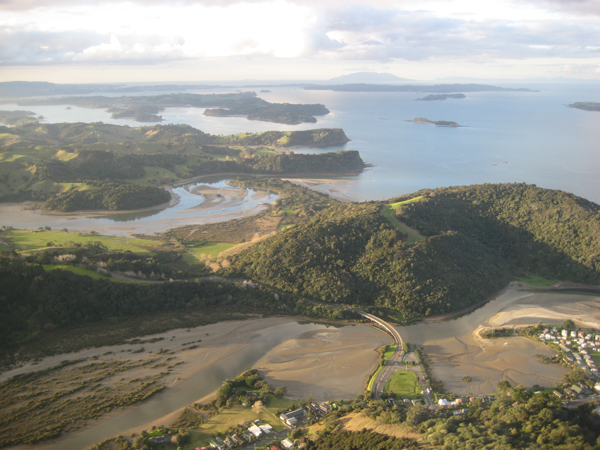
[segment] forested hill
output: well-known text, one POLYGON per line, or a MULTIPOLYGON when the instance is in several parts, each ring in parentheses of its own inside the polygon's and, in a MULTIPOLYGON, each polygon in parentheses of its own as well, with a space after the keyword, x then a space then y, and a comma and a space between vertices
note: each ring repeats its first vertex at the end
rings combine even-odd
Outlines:
POLYGON ((444 233, 409 246, 403 241, 406 236, 392 226, 380 213, 382 205, 379 201, 366 204, 346 204, 328 209, 307 224, 295 227, 232 258, 232 267, 227 271, 236 276, 243 275, 284 290, 300 293, 327 302, 383 306, 399 310, 408 318, 451 310, 468 305, 501 288, 509 281, 511 273, 507 264, 492 251, 464 235, 454 232, 444 233))
POLYGON ((454 230, 476 240, 491 249, 514 265, 525 271, 532 271, 550 278, 570 279, 588 283, 598 283, 600 279, 600 206, 587 200, 565 192, 538 188, 534 185, 520 184, 484 184, 484 185, 452 187, 419 192, 423 197, 420 201, 407 204, 398 210, 400 220, 429 236, 435 236, 447 230, 454 230))
POLYGON ((548 277, 597 284, 600 272, 600 217, 599 206, 564 192, 546 190, 523 184, 505 184, 449 188, 423 191, 393 200, 400 201, 422 196, 419 200, 403 205, 396 210, 399 219, 421 231, 427 237, 413 244, 406 243, 406 236, 381 215, 382 208, 390 202, 376 202, 340 205, 320 213, 310 222, 287 231, 232 258, 232 267, 225 271, 231 275, 249 277, 284 290, 295 292, 328 302, 389 307, 401 311, 407 319, 455 310, 481 300, 499 290, 518 275, 534 273, 548 277))

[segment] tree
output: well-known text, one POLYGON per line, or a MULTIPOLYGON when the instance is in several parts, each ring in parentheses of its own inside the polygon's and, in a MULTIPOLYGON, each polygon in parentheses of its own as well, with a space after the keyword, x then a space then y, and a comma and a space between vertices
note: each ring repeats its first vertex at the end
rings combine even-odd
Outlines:
POLYGON ((274 394, 279 397, 283 397, 287 392, 287 391, 286 387, 282 386, 275 389, 274 394))
POLYGON ((576 325, 575 324, 571 319, 568 319, 564 322, 563 327, 564 329, 569 330, 571 331, 576 329, 576 325))

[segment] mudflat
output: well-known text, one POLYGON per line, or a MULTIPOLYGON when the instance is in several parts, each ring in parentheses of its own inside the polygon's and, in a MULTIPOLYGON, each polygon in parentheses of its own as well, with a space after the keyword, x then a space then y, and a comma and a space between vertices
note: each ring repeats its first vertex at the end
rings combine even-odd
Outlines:
POLYGON ((385 334, 372 328, 356 327, 332 328, 306 332, 277 346, 260 359, 254 366, 270 384, 287 386, 287 396, 296 399, 308 399, 311 394, 316 401, 344 398, 351 398, 363 393, 369 377, 378 361, 379 355, 377 348, 392 342, 385 334))
POLYGON ((543 344, 524 337, 513 337, 493 339, 482 339, 479 334, 483 329, 491 327, 510 327, 536 324, 540 322, 551 324, 560 324, 570 318, 580 326, 600 328, 600 296, 555 292, 536 293, 529 291, 507 289, 484 306, 463 317, 443 322, 397 327, 404 339, 411 343, 422 345, 426 353, 430 356, 433 376, 442 381, 448 391, 461 395, 493 394, 499 381, 508 381, 513 385, 521 384, 528 388, 537 385, 549 387, 554 386, 568 370, 557 364, 545 364, 540 362, 535 355, 554 356, 556 351, 543 344), (462 380, 462 376, 468 376, 473 380, 469 383, 462 380))

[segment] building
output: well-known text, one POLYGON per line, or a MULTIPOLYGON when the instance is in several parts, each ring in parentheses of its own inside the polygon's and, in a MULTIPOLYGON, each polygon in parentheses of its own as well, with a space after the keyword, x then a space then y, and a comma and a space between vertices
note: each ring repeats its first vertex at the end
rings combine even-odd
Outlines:
POLYGON ((248 431, 257 438, 259 438, 263 433, 261 429, 256 425, 252 425, 252 426, 248 428, 248 431))
POLYGON ((287 450, 288 450, 294 447, 294 445, 293 441, 288 438, 285 439, 281 441, 281 445, 287 450))
POLYGON ((151 440, 157 444, 163 444, 171 442, 171 435, 167 434, 162 436, 156 436, 149 439, 151 440))
POLYGON ((288 413, 280 414, 280 420, 284 423, 291 427, 295 427, 299 419, 306 417, 306 411, 302 407, 296 410, 288 413))

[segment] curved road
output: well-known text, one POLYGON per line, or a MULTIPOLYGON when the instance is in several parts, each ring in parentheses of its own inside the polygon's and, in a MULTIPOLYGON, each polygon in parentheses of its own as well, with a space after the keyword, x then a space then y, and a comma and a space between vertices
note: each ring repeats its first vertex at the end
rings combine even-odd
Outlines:
MULTIPOLYGON (((385 386, 395 371, 401 368, 404 357, 403 342, 401 337, 397 330, 391 325, 383 320, 371 314, 361 311, 356 310, 355 312, 376 323, 388 333, 394 340, 396 344, 396 349, 390 359, 379 373, 373 384, 373 395, 376 400, 380 400, 382 394, 385 386)), ((433 404, 422 370, 420 366, 411 366, 410 370, 414 371, 421 383, 426 405, 429 409, 433 404)))

